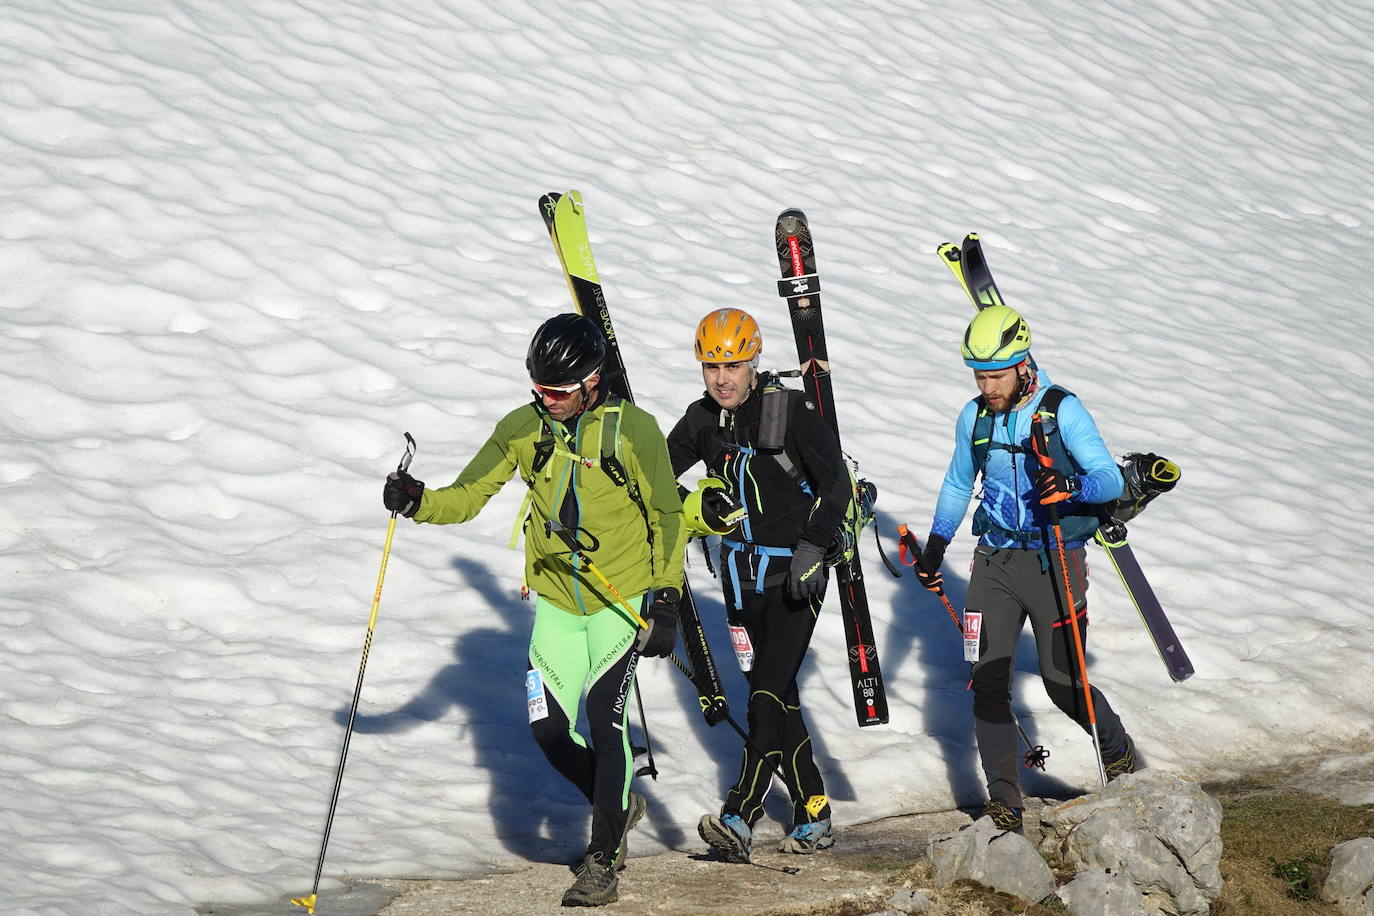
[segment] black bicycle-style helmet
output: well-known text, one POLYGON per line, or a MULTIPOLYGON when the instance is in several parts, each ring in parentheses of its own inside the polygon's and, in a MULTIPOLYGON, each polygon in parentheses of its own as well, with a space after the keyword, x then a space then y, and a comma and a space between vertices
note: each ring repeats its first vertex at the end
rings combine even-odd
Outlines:
POLYGON ((564 313, 553 317, 542 324, 533 336, 527 354, 526 365, 531 380, 537 384, 549 386, 566 386, 580 383, 599 370, 604 363, 607 351, 605 339, 597 326, 587 317, 573 313, 564 313))

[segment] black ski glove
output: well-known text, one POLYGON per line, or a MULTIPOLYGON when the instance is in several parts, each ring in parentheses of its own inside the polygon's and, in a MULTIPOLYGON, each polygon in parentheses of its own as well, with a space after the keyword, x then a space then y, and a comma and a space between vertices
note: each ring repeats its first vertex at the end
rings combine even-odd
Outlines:
POLYGON ((702 520, 716 532, 728 532, 740 523, 747 515, 745 508, 737 499, 720 487, 709 487, 702 493, 702 520))
POLYGON ((916 574, 919 582, 926 588, 933 591, 942 589, 943 584, 942 575, 940 569, 946 549, 950 543, 948 539, 932 532, 929 536, 926 544, 921 553, 920 561, 916 568, 916 574))
POLYGON ((388 476, 384 485, 383 502, 386 509, 396 512, 407 518, 412 518, 420 506, 425 485, 405 471, 397 470, 388 476))
POLYGON ((706 722, 710 726, 714 726, 727 719, 730 712, 728 701, 725 696, 706 697, 699 697, 702 707, 702 712, 706 722))
POLYGON ((1038 490, 1041 505, 1046 505, 1072 499, 1078 494, 1078 478, 1068 476, 1052 466, 1048 467, 1040 466, 1033 471, 1033 478, 1038 490))
POLYGON ((636 650, 643 656, 656 657, 667 657, 673 650, 676 640, 677 611, 681 598, 680 590, 673 588, 663 588, 654 593, 654 597, 646 619, 647 627, 639 631, 635 645, 636 650))
POLYGON ((827 573, 824 561, 825 550, 805 540, 799 542, 794 550, 789 571, 788 584, 789 592, 793 598, 818 598, 824 595, 827 573))

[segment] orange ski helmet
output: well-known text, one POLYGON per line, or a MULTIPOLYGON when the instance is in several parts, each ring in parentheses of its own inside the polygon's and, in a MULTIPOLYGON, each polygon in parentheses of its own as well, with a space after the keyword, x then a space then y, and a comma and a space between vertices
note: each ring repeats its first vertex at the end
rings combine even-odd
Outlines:
POLYGON ((753 317, 743 310, 732 308, 722 308, 707 314, 699 323, 696 334, 695 345, 696 358, 699 362, 716 364, 755 361, 761 352, 762 342, 759 326, 753 317))

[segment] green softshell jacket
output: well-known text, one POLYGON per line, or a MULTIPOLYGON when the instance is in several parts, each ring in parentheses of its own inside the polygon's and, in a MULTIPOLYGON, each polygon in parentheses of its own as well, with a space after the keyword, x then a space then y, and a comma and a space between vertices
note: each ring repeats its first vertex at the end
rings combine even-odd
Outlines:
POLYGON ((488 440, 450 486, 425 491, 413 521, 440 524, 462 523, 472 519, 517 471, 532 491, 531 513, 525 523, 526 584, 553 605, 574 614, 593 613, 616 602, 614 598, 556 535, 545 531, 545 521, 558 516, 570 530, 576 525, 580 544, 597 543, 586 555, 627 600, 650 590, 683 587, 685 528, 677 483, 673 477, 665 440, 654 417, 631 403, 621 402, 619 411, 608 411, 604 398, 569 426, 548 419, 550 427, 568 434, 537 473, 533 470, 537 443, 548 438, 533 403, 520 406, 501 419, 488 440), (644 513, 633 499, 627 486, 618 486, 600 466, 603 422, 616 422, 619 416, 618 457, 643 500, 644 513))

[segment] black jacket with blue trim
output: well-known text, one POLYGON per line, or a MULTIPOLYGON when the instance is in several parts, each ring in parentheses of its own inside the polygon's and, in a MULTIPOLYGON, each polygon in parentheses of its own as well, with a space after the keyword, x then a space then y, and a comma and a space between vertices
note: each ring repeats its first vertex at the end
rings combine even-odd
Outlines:
POLYGON ((833 541, 853 494, 837 439, 812 402, 797 390, 763 396, 757 387, 735 411, 723 410, 708 394, 692 404, 667 437, 673 475, 679 477, 698 462, 704 462, 709 475, 721 479, 746 508, 749 516, 731 538, 762 546, 792 548, 802 539, 827 549, 833 541), (775 455, 757 448, 764 397, 788 397, 785 454, 800 480, 775 455))

